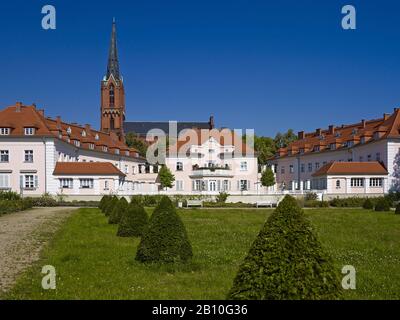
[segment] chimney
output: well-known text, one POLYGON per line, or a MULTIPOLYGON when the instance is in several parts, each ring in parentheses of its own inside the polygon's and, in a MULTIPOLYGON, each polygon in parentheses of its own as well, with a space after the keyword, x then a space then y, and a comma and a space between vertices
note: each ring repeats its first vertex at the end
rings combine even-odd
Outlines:
POLYGON ((333 135, 335 133, 335 129, 334 125, 329 125, 329 134, 333 135))
POLYGON ((321 128, 317 128, 319 129, 316 129, 316 135, 319 136, 321 135, 321 128))
POLYGON ((85 131, 88 132, 86 133, 90 135, 91 133, 91 128, 90 124, 85 124, 85 131))
POLYGON ((396 113, 398 111, 400 111, 398 110, 400 109, 395 107, 394 109, 394 113, 396 113))
POLYGON ((32 103, 31 107, 32 106, 35 110, 36 108, 36 103, 32 103))
POLYGON ((210 130, 214 129, 215 128, 214 117, 212 114, 209 119, 209 124, 210 130))
POLYGON ((383 115, 383 119, 384 121, 388 119, 390 116, 390 114, 384 113, 383 115))
POLYGON ((366 122, 363 118, 361 121, 361 125, 364 130, 366 126, 366 122))
POLYGON ((305 138, 305 136, 304 131, 299 131, 298 134, 298 139, 301 140, 305 138))
POLYGON ((37 110, 39 114, 43 117, 44 117, 44 109, 41 109, 37 110))
POLYGON ((15 107, 16 105, 16 112, 21 112, 22 102, 16 102, 15 107))
POLYGON ((56 124, 58 129, 61 129, 62 128, 61 123, 61 117, 60 116, 56 116, 56 124))

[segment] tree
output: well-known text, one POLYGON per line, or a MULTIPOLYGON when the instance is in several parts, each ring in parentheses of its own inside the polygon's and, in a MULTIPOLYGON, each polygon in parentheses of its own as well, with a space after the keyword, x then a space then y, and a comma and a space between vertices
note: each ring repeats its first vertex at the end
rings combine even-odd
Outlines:
POLYGON ((167 196, 164 196, 150 218, 149 225, 142 237, 137 250, 136 259, 141 262, 158 262, 162 263, 187 262, 192 256, 192 248, 188 238, 186 230, 184 225, 176 211, 175 207, 171 201, 167 196))
POLYGON ((139 204, 135 201, 134 201, 129 204, 127 209, 122 216, 118 227, 117 236, 126 237, 141 237, 143 234, 148 224, 148 217, 146 212, 143 206, 139 204))
POLYGON ((118 202, 119 201, 117 197, 114 194, 110 200, 105 203, 103 213, 104 211, 105 216, 110 216, 111 213, 113 209, 114 209, 118 202))
POLYGON ((147 149, 148 147, 146 143, 141 139, 137 137, 136 133, 132 132, 129 132, 125 137, 126 143, 128 147, 130 147, 134 148, 138 151, 140 156, 145 157, 146 155, 147 149))
POLYGON ((121 218, 125 213, 128 207, 128 203, 126 199, 123 196, 116 204, 112 210, 110 214, 108 222, 110 223, 108 224, 117 224, 119 223, 121 218))
POLYGON ((279 132, 276 135, 274 139, 276 149, 287 147, 289 144, 297 140, 298 138, 297 136, 292 129, 290 129, 285 133, 283 134, 279 132))
POLYGON ((169 168, 167 166, 163 165, 160 170, 158 175, 158 179, 160 183, 160 185, 162 189, 168 188, 172 188, 173 186, 173 182, 175 181, 175 177, 174 176, 171 172, 169 168))
MULTIPOLYGON (((258 136, 254 136, 254 150, 257 154, 258 162, 259 165, 264 165, 266 164, 268 159, 272 157, 273 157, 276 152, 276 150, 275 143, 273 139, 269 137, 258 136)), ((243 135, 243 140, 245 143, 246 139, 246 135, 243 135)))
POLYGON ((280 300, 319 299, 338 299, 341 295, 341 290, 339 277, 332 260, 324 251, 320 243, 314 234, 312 227, 294 198, 287 195, 268 219, 253 243, 246 258, 240 267, 232 288, 228 295, 228 299, 249 300, 280 300))
POLYGON ((261 182, 262 186, 267 187, 274 186, 276 182, 275 181, 275 177, 273 172, 271 168, 269 167, 267 167, 263 172, 261 178, 261 182))

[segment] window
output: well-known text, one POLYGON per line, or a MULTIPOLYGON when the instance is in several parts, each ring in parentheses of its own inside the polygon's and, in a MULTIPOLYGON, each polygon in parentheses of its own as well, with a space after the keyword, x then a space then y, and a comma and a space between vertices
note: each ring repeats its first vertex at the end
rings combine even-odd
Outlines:
POLYGON ((158 173, 159 169, 158 171, 158 165, 154 165, 153 168, 153 173, 158 173))
POLYGON ((114 105, 115 99, 114 86, 115 85, 111 84, 109 90, 109 97, 110 107, 113 107, 114 105))
POLYGON ((99 135, 97 134, 96 133, 95 138, 96 141, 99 140, 99 135))
POLYGON ((294 173, 294 166, 292 165, 291 164, 289 168, 290 172, 290 173, 294 173))
POLYGON ((316 152, 320 151, 320 146, 314 146, 314 150, 313 148, 314 152, 316 152))
POLYGON ((125 165, 125 174, 128 174, 129 172, 129 170, 128 165, 125 165))
POLYGON ((84 129, 81 133, 82 137, 86 137, 86 132, 84 129))
POLYGON ((383 183, 383 179, 381 178, 370 178, 370 187, 382 187, 383 183))
POLYGON ((7 150, 0 150, 0 162, 9 162, 9 151, 7 150))
POLYGON ((80 179, 80 188, 85 189, 93 189, 93 181, 94 183, 93 179, 80 179))
POLYGON ((70 127, 68 127, 67 130, 67 134, 70 135, 71 135, 72 131, 70 127))
POLYGON ((324 167, 327 163, 327 161, 324 161, 323 163, 324 167))
POLYGON ((25 150, 24 153, 24 161, 30 163, 34 162, 33 161, 33 150, 25 150))
POLYGON ((366 142, 365 137, 361 137, 360 141, 362 145, 363 144, 366 142))
POLYGON ((21 180, 23 188, 26 189, 33 189, 37 188, 38 184, 38 177, 35 175, 23 175, 25 176, 21 176, 21 180))
POLYGON ((9 189, 10 187, 10 175, 8 174, 4 174, 0 173, 0 189, 9 189))
POLYGON ((370 162, 372 159, 372 157, 370 153, 367 157, 367 161, 370 162))
POLYGON ((359 162, 363 162, 363 156, 360 156, 359 158, 359 162))
POLYGON ((95 146, 93 143, 89 143, 89 149, 92 149, 93 150, 95 146))
POLYGON ((340 189, 341 188, 341 184, 340 180, 336 180, 336 189, 340 189))
POLYGON ((176 180, 176 191, 183 191, 183 181, 181 180, 176 180))
POLYGON ((336 144, 335 143, 331 143, 330 145, 330 149, 333 150, 337 149, 336 148, 336 144))
POLYGON ((247 171, 247 163, 248 162, 244 161, 240 163, 240 171, 247 171))
POLYGON ((245 191, 249 190, 249 185, 248 180, 240 180, 240 191, 245 191))
POLYGON ((9 135, 10 133, 10 128, 6 128, 2 127, 1 129, 0 127, 0 135, 9 135))
POLYGON ((304 148, 300 148, 299 152, 301 153, 299 154, 304 154, 305 149, 304 148))
POLYGON ((109 190, 109 181, 106 180, 104 183, 104 190, 109 190))
POLYGON ((34 135, 35 133, 35 128, 31 127, 26 127, 28 128, 24 128, 24 134, 27 135, 34 135))
POLYGON ((115 149, 115 154, 119 154, 120 152, 120 150, 119 149, 115 149))
POLYGON ((305 171, 305 165, 303 162, 300 167, 301 174, 302 173, 306 172, 305 171))
POLYGON ((283 165, 281 168, 281 174, 285 174, 285 168, 283 165))
POLYGON ((80 147, 80 141, 78 140, 74 140, 74 144, 76 147, 80 147))
POLYGON ((315 164, 315 168, 317 171, 320 167, 320 164, 321 163, 317 162, 315 164))
POLYGON ((177 162, 176 165, 176 171, 183 171, 183 163, 181 162, 177 162))
POLYGON ((312 172, 312 163, 308 163, 308 172, 312 172))
POLYGON ((108 150, 107 146, 103 146, 102 148, 103 152, 107 152, 108 150))
POLYGON ((351 187, 363 187, 364 185, 364 179, 362 178, 351 178, 351 187))
POLYGON ((381 161, 381 156, 379 152, 377 153, 376 154, 376 161, 381 161))
POLYGON ((223 180, 223 191, 228 191, 229 189, 229 181, 227 180, 223 180))
POLYGON ((211 154, 215 153, 215 150, 213 149, 209 149, 209 153, 211 154))
POLYGON ((73 189, 73 179, 71 178, 61 178, 63 179, 59 179, 60 183, 60 188, 63 189, 73 189))

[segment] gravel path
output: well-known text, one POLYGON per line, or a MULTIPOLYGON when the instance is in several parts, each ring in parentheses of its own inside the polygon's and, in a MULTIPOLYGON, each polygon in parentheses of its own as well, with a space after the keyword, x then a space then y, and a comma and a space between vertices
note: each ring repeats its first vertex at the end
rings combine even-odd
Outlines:
POLYGON ((17 276, 34 262, 39 259, 40 252, 44 245, 51 237, 65 219, 77 208, 61 207, 54 207, 50 208, 36 208, 21 212, 8 214, 0 217, 0 294, 11 288, 17 276))

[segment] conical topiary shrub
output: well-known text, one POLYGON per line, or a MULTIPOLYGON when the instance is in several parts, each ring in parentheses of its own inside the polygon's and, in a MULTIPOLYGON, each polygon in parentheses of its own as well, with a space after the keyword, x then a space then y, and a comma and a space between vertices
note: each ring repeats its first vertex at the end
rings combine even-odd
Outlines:
POLYGON ((228 295, 228 299, 246 300, 325 299, 338 299, 341 295, 340 282, 331 259, 324 251, 313 233, 311 225, 306 219, 303 212, 293 197, 286 196, 269 218, 253 243, 247 256, 242 264, 234 281, 233 286, 228 295))
POLYGON ((110 215, 112 211, 115 207, 117 204, 119 200, 118 197, 114 196, 113 196, 105 203, 103 213, 104 211, 105 216, 110 216, 110 215))
POLYGON ((104 209, 107 203, 111 198, 112 197, 108 195, 104 195, 101 199, 99 203, 99 208, 103 213, 104 211, 104 209))
POLYGON ((188 261, 192 256, 192 248, 188 238, 186 230, 184 225, 177 213, 175 208, 171 201, 168 197, 164 196, 150 218, 149 225, 143 235, 136 254, 136 260, 143 262, 159 262, 163 263, 182 262, 188 261))
POLYGON ((127 201, 123 196, 117 203, 110 213, 108 223, 111 224, 117 224, 119 223, 122 216, 124 214, 128 207, 128 203, 127 201))
POLYGON ((127 209, 121 217, 117 233, 117 236, 126 237, 141 237, 144 231, 148 224, 148 216, 143 206, 140 205, 135 202, 131 202, 127 209))

